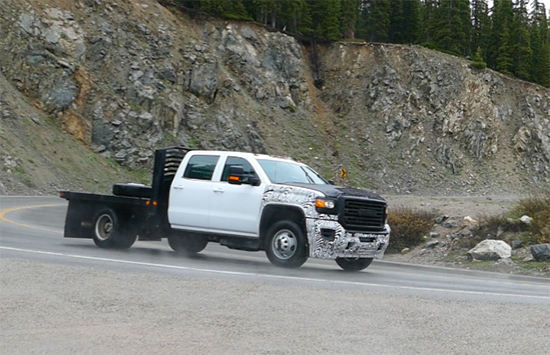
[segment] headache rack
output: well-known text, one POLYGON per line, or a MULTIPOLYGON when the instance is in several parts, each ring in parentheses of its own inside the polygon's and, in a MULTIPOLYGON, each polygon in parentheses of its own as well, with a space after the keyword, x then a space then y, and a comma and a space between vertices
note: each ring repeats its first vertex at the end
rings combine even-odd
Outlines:
POLYGON ((177 146, 175 147, 169 147, 155 150, 155 160, 153 169, 152 194, 152 199, 159 201, 168 201, 170 186, 184 157, 191 149, 184 147, 177 146))

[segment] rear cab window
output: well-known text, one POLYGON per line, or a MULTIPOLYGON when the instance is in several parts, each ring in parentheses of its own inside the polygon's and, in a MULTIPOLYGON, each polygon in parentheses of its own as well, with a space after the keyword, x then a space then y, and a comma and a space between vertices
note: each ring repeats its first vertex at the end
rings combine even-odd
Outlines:
POLYGON ((188 179, 205 180, 211 180, 218 161, 221 156, 215 155, 193 155, 189 160, 184 173, 183 177, 188 179))

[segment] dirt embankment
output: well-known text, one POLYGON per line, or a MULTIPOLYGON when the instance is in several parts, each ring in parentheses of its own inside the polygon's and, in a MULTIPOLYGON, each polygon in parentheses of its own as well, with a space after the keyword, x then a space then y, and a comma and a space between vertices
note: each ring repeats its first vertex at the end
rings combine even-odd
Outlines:
POLYGON ((466 224, 463 219, 468 216, 475 220, 485 217, 505 214, 512 209, 519 200, 528 196, 499 195, 489 196, 424 196, 402 195, 387 195, 386 197, 391 210, 402 206, 431 212, 439 216, 444 215, 456 226, 448 228, 434 222, 434 226, 431 234, 435 236, 427 235, 424 243, 406 252, 395 254, 386 254, 384 260, 471 269, 537 276, 550 277, 550 263, 546 262, 537 263, 532 261, 525 261, 531 259, 530 246, 525 246, 512 250, 512 258, 491 262, 481 262, 468 260, 467 250, 452 247, 452 239, 466 224), (436 246, 428 247, 429 243, 438 242, 436 246))

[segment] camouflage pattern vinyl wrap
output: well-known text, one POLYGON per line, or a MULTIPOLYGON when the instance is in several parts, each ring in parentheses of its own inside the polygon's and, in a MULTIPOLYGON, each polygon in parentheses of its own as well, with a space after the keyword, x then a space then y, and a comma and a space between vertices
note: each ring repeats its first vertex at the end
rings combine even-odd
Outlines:
POLYGON ((337 215, 319 214, 315 207, 315 199, 325 197, 321 192, 300 187, 276 185, 269 185, 264 193, 262 201, 262 210, 267 204, 276 203, 298 207, 303 211, 306 218, 306 229, 309 248, 309 257, 328 259, 334 259, 342 257, 353 258, 382 258, 389 242, 390 230, 389 226, 385 224, 385 231, 381 233, 351 233, 345 230, 339 222, 337 215), (334 238, 324 237, 322 232, 327 230, 334 231, 334 238))

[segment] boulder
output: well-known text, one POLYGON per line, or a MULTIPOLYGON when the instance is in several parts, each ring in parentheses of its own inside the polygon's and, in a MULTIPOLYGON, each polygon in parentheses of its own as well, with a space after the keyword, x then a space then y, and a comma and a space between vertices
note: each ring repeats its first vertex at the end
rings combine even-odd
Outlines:
POLYGON ((523 243, 523 241, 519 240, 513 240, 512 243, 512 249, 517 249, 521 247, 523 243))
POLYGON ((425 248, 435 248, 439 243, 439 241, 431 241, 425 244, 425 248))
POLYGON ((520 220, 523 223, 529 225, 532 223, 533 219, 533 218, 526 215, 525 215, 521 217, 520 220))
POLYGON ((530 249, 531 249, 531 253, 535 261, 546 261, 550 260, 550 244, 538 244, 536 245, 532 245, 530 249))
POLYGON ((463 222, 464 220, 464 225, 471 226, 476 226, 478 225, 478 221, 474 219, 469 216, 465 216, 463 222))
POLYGON ((475 246, 475 247, 468 251, 468 256, 472 259, 485 261, 490 260, 498 260, 504 258, 511 258, 511 248, 508 244, 503 241, 499 240, 492 240, 488 239, 481 242, 475 246))

